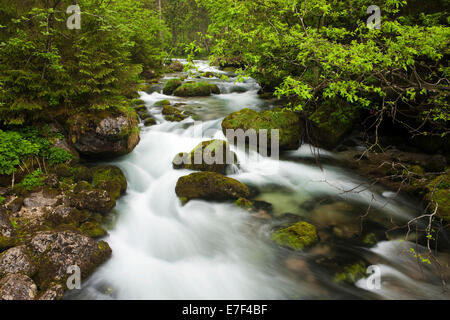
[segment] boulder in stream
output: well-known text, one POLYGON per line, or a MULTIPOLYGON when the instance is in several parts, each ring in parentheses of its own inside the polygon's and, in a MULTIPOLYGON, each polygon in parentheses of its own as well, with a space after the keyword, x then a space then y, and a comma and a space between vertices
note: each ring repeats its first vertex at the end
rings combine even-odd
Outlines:
POLYGON ((178 60, 173 59, 169 65, 167 67, 169 72, 182 72, 184 71, 184 67, 183 63, 178 60))
POLYGON ((167 105, 163 107, 162 113, 167 121, 175 122, 179 122, 182 121, 187 118, 187 116, 182 114, 182 112, 176 108, 169 105, 167 105))
POLYGON ((226 174, 227 168, 232 164, 237 163, 237 157, 234 152, 231 151, 229 145, 225 140, 213 140, 205 141, 196 146, 190 153, 181 153, 177 155, 173 161, 173 167, 176 169, 187 169, 197 171, 204 171, 215 172, 223 174, 226 174))
POLYGON ((182 85, 182 83, 183 83, 181 79, 169 79, 166 83, 163 90, 164 95, 172 95, 176 89, 182 85))
POLYGON ((165 100, 162 100, 155 102, 153 106, 158 107, 170 106, 171 103, 170 102, 168 99, 163 99, 165 100))
MULTIPOLYGON (((222 121, 222 129, 226 137, 227 135, 227 130, 236 130, 241 129, 245 132, 252 129, 259 135, 260 130, 267 130, 267 147, 270 148, 272 139, 271 130, 279 130, 279 144, 280 150, 295 150, 299 148, 301 144, 303 127, 300 118, 297 113, 290 111, 277 108, 277 109, 263 111, 259 112, 249 109, 244 109, 229 115, 222 121)), ((258 145, 261 143, 258 140, 258 145)), ((230 141, 229 142, 234 143, 234 141, 230 141)))
POLYGON ((208 96, 212 94, 220 94, 220 90, 216 84, 212 84, 206 81, 202 81, 198 82, 187 82, 183 84, 175 90, 173 94, 176 96, 183 97, 208 96))
POLYGON ((275 242, 281 246, 298 251, 311 246, 315 244, 318 240, 316 229, 313 225, 303 221, 301 221, 289 227, 276 231, 272 234, 272 238, 275 242))
POLYGON ((176 194, 184 202, 194 199, 198 199, 220 201, 235 200, 241 198, 247 198, 249 195, 249 188, 242 183, 236 180, 214 172, 198 172, 180 178, 177 183, 176 188, 176 194))

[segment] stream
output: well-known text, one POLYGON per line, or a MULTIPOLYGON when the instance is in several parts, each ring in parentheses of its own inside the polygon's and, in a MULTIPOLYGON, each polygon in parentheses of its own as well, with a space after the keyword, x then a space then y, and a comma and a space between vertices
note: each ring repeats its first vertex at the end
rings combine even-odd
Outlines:
MULTIPOLYGON (((105 239, 113 250, 112 258, 83 283, 82 289, 68 292, 64 299, 250 299, 450 299, 448 292, 444 294, 438 271, 432 266, 418 262, 410 251, 410 247, 421 250, 416 244, 396 238, 381 240, 368 247, 343 237, 338 241, 326 234, 319 233, 320 241, 318 245, 302 252, 294 252, 277 246, 271 239, 273 229, 289 222, 296 216, 318 225, 334 226, 335 233, 341 224, 348 222, 354 230, 355 214, 361 216, 369 205, 378 215, 369 225, 375 234, 386 221, 406 222, 419 214, 420 205, 416 200, 397 195, 379 186, 370 190, 363 187, 366 180, 345 168, 335 165, 336 154, 321 150, 322 170, 315 162, 311 147, 305 144, 297 150, 282 153, 279 160, 268 158, 255 160, 242 150, 233 149, 238 156, 241 165, 229 176, 259 190, 256 200, 273 204, 273 217, 253 215, 231 203, 217 203, 196 200, 182 206, 174 191, 177 180, 191 171, 172 169, 172 160, 177 153, 190 151, 203 140, 225 139, 221 129, 221 121, 226 115, 244 108, 262 110, 272 108, 275 102, 260 99, 257 94, 259 86, 252 78, 237 84, 235 76, 211 67, 204 61, 195 61, 199 72, 209 71, 229 75, 228 81, 217 78, 203 79, 217 84, 223 93, 208 97, 182 98, 163 95, 161 89, 166 80, 187 74, 167 74, 153 93, 140 93, 149 111, 157 121, 157 125, 141 129, 141 142, 131 154, 109 163, 119 166, 127 176, 129 191, 118 201, 115 211, 116 220, 108 228, 109 235, 105 239), (364 261, 366 265, 377 265, 381 273, 381 285, 378 289, 368 286, 367 275, 354 284, 335 282, 336 271, 346 263, 364 261), (190 117, 178 123, 165 121, 159 107, 153 107, 153 103, 168 98, 172 104, 183 103, 182 109, 197 115, 197 121, 190 117)), ((450 258, 443 255, 442 259, 448 263, 450 258)))

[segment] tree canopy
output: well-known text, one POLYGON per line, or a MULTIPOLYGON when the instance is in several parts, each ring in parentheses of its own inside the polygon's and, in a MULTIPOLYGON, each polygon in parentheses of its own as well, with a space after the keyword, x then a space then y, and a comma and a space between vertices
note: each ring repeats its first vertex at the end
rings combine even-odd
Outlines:
POLYGON ((448 134, 447 124, 450 117, 448 95, 450 86, 448 61, 450 32, 447 12, 449 1, 432 1, 428 2, 396 0, 383 1, 363 0, 310 0, 306 1, 294 0, 201 0, 210 14, 211 24, 208 32, 214 39, 213 54, 218 57, 238 57, 246 74, 255 77, 267 91, 275 91, 280 96, 290 97, 296 110, 314 109, 330 100, 343 99, 348 104, 338 104, 334 115, 343 122, 349 112, 348 103, 354 111, 360 109, 369 111, 379 121, 387 117, 403 124, 414 134, 434 134, 442 136, 448 134), (381 8, 381 30, 369 29, 366 23, 368 18, 367 7, 375 4, 381 8))
POLYGON ((3 31, 0 35, 0 116, 4 124, 20 124, 47 115, 53 115, 69 108, 103 109, 124 104, 124 94, 134 85, 145 68, 161 68, 165 45, 169 36, 165 24, 160 22, 158 10, 153 1, 147 0, 113 0, 109 1, 95 0, 79 0, 78 4, 81 10, 81 27, 78 31, 67 28, 66 21, 71 16, 65 12, 73 1, 53 0, 36 0, 12 3, 7 0, 0 0, 0 27, 3 31))

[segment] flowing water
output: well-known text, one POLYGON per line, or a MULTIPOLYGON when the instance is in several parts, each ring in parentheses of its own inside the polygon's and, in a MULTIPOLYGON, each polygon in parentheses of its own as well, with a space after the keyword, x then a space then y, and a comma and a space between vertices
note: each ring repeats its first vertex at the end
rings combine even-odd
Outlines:
MULTIPOLYGON (((225 139, 221 129, 221 120, 228 114, 246 107, 258 110, 272 108, 271 102, 259 99, 257 93, 259 86, 252 78, 240 84, 235 83, 236 78, 229 74, 229 80, 215 78, 206 80, 219 85, 222 94, 199 98, 178 98, 161 94, 159 90, 150 94, 140 93, 150 113, 157 119, 158 125, 141 129, 141 142, 132 153, 114 162, 126 174, 129 184, 127 193, 119 200, 115 211, 117 218, 106 239, 113 251, 112 258, 84 282, 82 290, 69 292, 66 299, 345 299, 350 298, 373 299, 448 299, 449 295, 443 292, 439 276, 434 268, 427 265, 419 265, 409 251, 413 243, 397 240, 381 241, 370 247, 364 247, 349 240, 333 241, 320 234, 322 242, 313 249, 297 253, 276 246, 270 239, 271 230, 296 216, 320 224, 331 225, 336 218, 340 224, 350 220, 353 211, 345 209, 348 204, 361 215, 369 205, 377 213, 376 224, 392 219, 403 222, 418 214, 419 204, 391 193, 379 187, 369 190, 363 187, 365 180, 334 164, 335 154, 321 150, 324 161, 323 170, 312 161, 311 147, 304 145, 297 151, 284 153, 279 161, 269 158, 254 160, 241 150, 236 150, 241 165, 230 176, 260 191, 257 200, 273 203, 273 218, 257 217, 231 203, 192 201, 183 207, 175 194, 175 186, 179 177, 189 174, 188 170, 173 170, 172 161, 176 154, 192 150, 199 142, 213 138, 225 139), (380 267, 381 273, 381 288, 369 289, 365 278, 355 284, 335 283, 335 273, 343 263, 361 260, 380 267), (195 113, 201 123, 189 118, 179 123, 165 121, 159 108, 151 106, 161 99, 168 99, 173 103, 184 103, 183 109, 195 113)), ((200 72, 209 71, 224 73, 202 61, 196 61, 200 72)), ((179 74, 165 76, 163 82, 179 74)))

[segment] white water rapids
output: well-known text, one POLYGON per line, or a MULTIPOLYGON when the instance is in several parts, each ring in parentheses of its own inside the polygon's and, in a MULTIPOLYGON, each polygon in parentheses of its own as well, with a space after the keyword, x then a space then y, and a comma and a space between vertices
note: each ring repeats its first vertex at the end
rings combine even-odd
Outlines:
MULTIPOLYGON (((357 253, 380 264, 389 275, 383 282, 382 290, 367 290, 362 279, 353 287, 340 287, 332 282, 332 276, 322 269, 314 269, 305 262, 314 259, 315 252, 291 253, 275 245, 270 238, 272 223, 258 220, 232 203, 218 203, 193 200, 183 207, 174 192, 177 179, 192 172, 185 170, 174 170, 171 162, 178 152, 190 152, 199 142, 215 138, 225 139, 220 128, 221 120, 228 114, 246 107, 258 110, 271 106, 257 97, 258 84, 251 79, 241 84, 234 84, 234 77, 229 80, 208 79, 221 87, 222 94, 209 97, 183 99, 155 92, 151 94, 140 93, 150 113, 157 119, 158 125, 141 129, 141 142, 132 153, 112 163, 120 167, 128 178, 128 191, 118 202, 116 209, 117 220, 106 239, 113 251, 112 258, 83 283, 82 290, 67 293, 67 299, 328 299, 351 298, 390 299, 443 298, 438 280, 429 275, 427 280, 414 278, 394 252, 404 245, 397 241, 381 242, 372 249, 354 248, 357 253), (161 109, 152 106, 155 102, 167 98, 173 103, 186 103, 186 109, 196 113, 203 122, 194 124, 194 120, 189 118, 180 123, 167 122, 161 115, 161 109), (286 261, 291 261, 300 271, 296 274, 286 267, 286 261), (199 131, 208 132, 207 136, 193 136, 199 131), (231 92, 235 86, 240 86, 240 92, 231 92)), ((305 202, 318 196, 332 196, 373 206, 383 212, 399 219, 407 219, 417 213, 412 205, 399 197, 393 200, 382 196, 383 190, 373 194, 358 187, 364 180, 341 168, 325 165, 323 171, 312 163, 303 160, 312 157, 308 145, 287 154, 279 161, 268 159, 254 162, 240 150, 236 150, 241 164, 239 170, 232 177, 246 184, 263 188, 259 198, 273 204, 275 213, 292 212, 305 202), (361 192, 341 193, 354 188, 361 192)), ((219 71, 203 62, 196 61, 201 71, 219 71)), ((400 259, 411 260, 407 253, 400 259)), ((323 152, 324 156, 333 157, 332 153, 323 152)))

